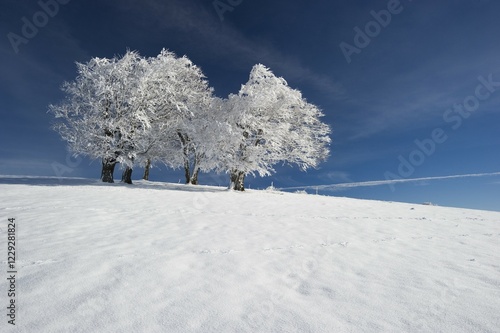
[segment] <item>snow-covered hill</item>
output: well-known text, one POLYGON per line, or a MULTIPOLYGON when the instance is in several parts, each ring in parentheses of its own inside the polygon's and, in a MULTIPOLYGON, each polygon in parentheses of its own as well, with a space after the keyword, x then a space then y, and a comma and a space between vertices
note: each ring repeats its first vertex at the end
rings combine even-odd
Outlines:
POLYGON ((232 192, 222 188, 141 182, 129 187, 121 184, 104 185, 92 180, 0 177, 0 241, 2 266, 0 288, 2 314, 1 331, 34 332, 378 332, 500 332, 500 213, 265 191, 232 192), (16 218, 16 326, 8 325, 7 234, 7 218, 16 218))

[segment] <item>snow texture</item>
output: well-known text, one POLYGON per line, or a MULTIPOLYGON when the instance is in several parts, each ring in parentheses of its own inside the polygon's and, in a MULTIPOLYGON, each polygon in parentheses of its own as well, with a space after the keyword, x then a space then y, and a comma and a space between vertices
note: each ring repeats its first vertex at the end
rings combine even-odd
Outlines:
MULTIPOLYGON (((500 213, 410 204, 371 201, 271 191, 236 192, 216 187, 169 184, 139 181, 133 186, 102 184, 92 180, 9 177, 0 177, 0 244, 4 277, 6 270, 6 227, 8 218, 15 218, 17 227, 18 311, 15 329, 8 324, 4 313, 0 327, 1 332, 325 332, 499 332, 500 323, 500 213)), ((7 282, 3 277, 0 281, 0 300, 5 313, 7 282)))

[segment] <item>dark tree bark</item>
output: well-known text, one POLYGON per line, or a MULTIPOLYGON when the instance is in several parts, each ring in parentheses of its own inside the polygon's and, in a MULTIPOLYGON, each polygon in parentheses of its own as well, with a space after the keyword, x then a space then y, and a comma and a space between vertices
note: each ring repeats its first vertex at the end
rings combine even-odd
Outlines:
POLYGON ((151 160, 149 159, 147 159, 145 168, 143 178, 143 180, 149 180, 149 177, 151 165, 151 160))
POLYGON ((190 183, 193 185, 198 185, 198 176, 200 171, 199 162, 201 158, 195 151, 194 158, 194 163, 193 172, 191 176, 190 183))
POLYGON ((183 147, 184 163, 184 168, 185 174, 186 184, 189 184, 191 180, 190 168, 189 159, 189 146, 188 148, 189 139, 186 135, 178 131, 177 133, 180 139, 181 143, 183 147))
POLYGON ((244 185, 245 173, 241 171, 236 170, 232 170, 230 174, 230 179, 231 183, 230 187, 234 190, 239 191, 244 191, 244 185))
POLYGON ((101 178, 102 182, 113 183, 114 183, 113 174, 114 176, 114 171, 116 164, 116 159, 107 157, 102 159, 102 167, 101 178))
POLYGON ((198 185, 198 176, 200 169, 201 168, 197 168, 193 173, 190 179, 190 183, 193 185, 198 185))
POLYGON ((240 171, 238 174, 238 177, 236 182, 235 187, 234 189, 238 191, 243 191, 245 190, 244 185, 245 173, 240 171))
POLYGON ((189 161, 187 160, 185 160, 184 164, 184 168, 185 174, 186 184, 189 184, 191 179, 189 164, 189 161))
POLYGON ((123 172, 122 177, 122 182, 126 183, 127 184, 132 184, 132 180, 131 177, 133 169, 127 166, 123 172))
POLYGON ((230 173, 230 182, 229 189, 234 189, 237 179, 238 176, 237 171, 238 170, 231 170, 230 173))

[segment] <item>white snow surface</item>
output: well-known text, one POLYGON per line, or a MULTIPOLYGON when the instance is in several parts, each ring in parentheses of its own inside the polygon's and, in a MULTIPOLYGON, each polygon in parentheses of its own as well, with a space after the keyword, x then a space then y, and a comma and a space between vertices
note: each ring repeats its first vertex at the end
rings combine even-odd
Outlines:
POLYGON ((4 177, 0 178, 0 241, 2 266, 0 284, 1 317, 0 332, 362 332, 500 332, 500 213, 441 207, 267 191, 233 192, 223 188, 135 181, 135 185, 101 184, 94 180, 4 177), (7 323, 7 218, 16 218, 17 314, 15 327, 7 323))

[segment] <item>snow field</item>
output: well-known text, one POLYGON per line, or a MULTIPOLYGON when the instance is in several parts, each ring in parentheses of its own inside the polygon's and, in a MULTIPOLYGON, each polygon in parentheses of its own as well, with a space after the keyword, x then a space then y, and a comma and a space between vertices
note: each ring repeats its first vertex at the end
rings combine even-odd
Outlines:
MULTIPOLYGON (((8 217, 15 217, 17 226, 18 314, 14 330, 4 317, 0 325, 4 331, 29 332, 478 332, 497 332, 500 325, 500 213, 418 205, 262 191, 235 192, 215 187, 177 185, 137 181, 133 186, 99 184, 93 181, 55 182, 27 180, 25 185, 0 180, 1 258, 4 268, 7 260, 5 226, 8 217)), ((0 279, 1 302, 6 304, 7 280, 0 279)))

